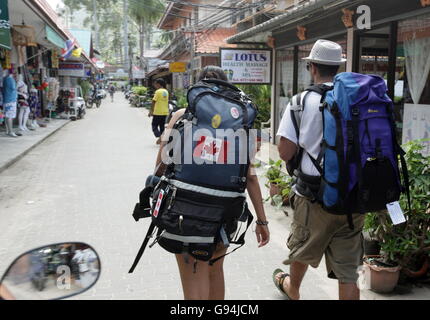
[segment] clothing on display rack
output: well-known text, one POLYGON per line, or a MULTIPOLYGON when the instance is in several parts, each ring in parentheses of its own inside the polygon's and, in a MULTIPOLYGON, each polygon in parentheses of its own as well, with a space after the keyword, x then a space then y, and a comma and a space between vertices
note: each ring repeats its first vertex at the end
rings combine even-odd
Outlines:
POLYGON ((9 75, 9 70, 5 70, 4 72, 2 94, 3 92, 3 109, 6 121, 6 134, 11 137, 17 137, 20 133, 17 134, 13 132, 13 119, 16 118, 17 108, 17 88, 16 81, 10 73, 9 75))
POLYGON ((30 109, 28 101, 28 88, 24 81, 20 80, 17 85, 18 91, 18 98, 19 114, 18 119, 19 125, 19 129, 22 131, 29 131, 29 128, 27 126, 28 118, 29 120, 30 109))

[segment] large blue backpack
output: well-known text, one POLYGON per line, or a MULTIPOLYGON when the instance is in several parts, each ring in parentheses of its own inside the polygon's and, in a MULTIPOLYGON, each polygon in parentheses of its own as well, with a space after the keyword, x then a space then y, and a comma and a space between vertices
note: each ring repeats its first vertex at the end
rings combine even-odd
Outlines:
MULTIPOLYGON (((409 202, 409 190, 408 175, 404 158, 404 152, 399 145, 396 138, 393 110, 393 104, 387 93, 387 87, 384 79, 378 76, 345 72, 337 75, 334 81, 334 87, 320 86, 312 87, 307 91, 315 91, 322 95, 320 110, 322 114, 323 124, 323 140, 321 144, 321 151, 317 159, 309 156, 321 175, 321 179, 316 180, 300 172, 299 167, 295 168, 296 181, 303 192, 312 194, 313 200, 320 202, 325 210, 331 213, 348 215, 349 225, 353 228, 352 213, 364 213, 386 209, 387 204, 398 200, 402 191, 406 190, 409 202), (402 163, 404 188, 402 184, 398 161, 402 163)), ((297 108, 292 108, 293 124, 300 123, 300 113, 296 112, 297 108)), ((303 153, 303 149, 298 148, 299 157, 295 159, 296 163, 303 153)), ((296 125, 296 131, 299 137, 299 126, 296 125)))

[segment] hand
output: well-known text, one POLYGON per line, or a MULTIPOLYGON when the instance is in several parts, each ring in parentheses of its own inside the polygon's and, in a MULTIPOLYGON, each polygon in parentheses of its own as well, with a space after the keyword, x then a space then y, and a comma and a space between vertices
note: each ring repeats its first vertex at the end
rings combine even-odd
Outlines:
POLYGON ((259 248, 264 246, 268 244, 270 239, 270 234, 267 224, 266 226, 260 225, 256 225, 256 233, 258 245, 259 248))
POLYGON ((153 115, 153 113, 151 112, 149 112, 148 117, 152 117, 153 115))

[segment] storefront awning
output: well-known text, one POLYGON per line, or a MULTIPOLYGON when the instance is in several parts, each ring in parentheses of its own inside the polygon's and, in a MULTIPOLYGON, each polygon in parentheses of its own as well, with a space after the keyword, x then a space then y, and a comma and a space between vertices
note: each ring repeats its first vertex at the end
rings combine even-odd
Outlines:
POLYGON ((268 32, 296 22, 305 19, 308 15, 316 10, 332 8, 332 7, 343 4, 347 1, 343 0, 314 0, 312 1, 307 1, 302 4, 292 8, 285 13, 247 30, 237 34, 231 37, 226 39, 226 42, 230 44, 236 44, 241 43, 252 42, 256 41, 253 37, 260 33, 268 32))
POLYGON ((53 44, 60 48, 64 48, 65 46, 65 42, 61 36, 50 27, 47 25, 45 26, 46 36, 47 40, 53 44))
POLYGON ((11 45, 10 26, 9 19, 8 2, 6 1, 1 1, 0 4, 0 47, 3 48, 7 48, 5 49, 11 50, 11 45))

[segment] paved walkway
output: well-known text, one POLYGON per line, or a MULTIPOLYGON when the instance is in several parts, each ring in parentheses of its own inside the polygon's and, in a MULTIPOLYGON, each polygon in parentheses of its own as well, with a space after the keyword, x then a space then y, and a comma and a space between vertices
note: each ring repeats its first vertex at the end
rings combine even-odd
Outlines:
MULTIPOLYGON (((127 273, 145 235, 149 221, 135 222, 130 216, 147 176, 153 172, 157 149, 146 110, 131 108, 118 92, 113 103, 106 99, 100 109, 89 109, 85 119, 70 123, 0 174, 0 274, 2 274, 15 257, 27 250, 47 244, 61 242, 82 241, 94 246, 101 258, 102 275, 96 286, 75 299, 183 299, 178 271, 174 256, 156 246, 146 252, 134 274, 127 273)), ((282 266, 281 262, 288 254, 285 242, 289 234, 290 217, 267 204, 266 208, 271 230, 271 243, 267 246, 258 250, 254 232, 248 232, 246 245, 226 259, 225 266, 227 288, 226 299, 283 299, 272 283, 271 275, 274 269, 282 266)), ((337 282, 326 278, 323 264, 317 269, 310 269, 303 283, 302 298, 306 300, 315 299, 337 299, 337 282)), ((412 295, 394 296, 378 295, 367 291, 363 292, 363 299, 430 299, 430 289, 415 289, 412 295)))
POLYGON ((14 163, 35 147, 67 124, 70 120, 52 119, 48 122, 44 122, 47 126, 38 128, 34 131, 30 131, 23 134, 24 135, 16 138, 9 137, 5 135, 4 125, 0 130, 0 173, 14 163))

